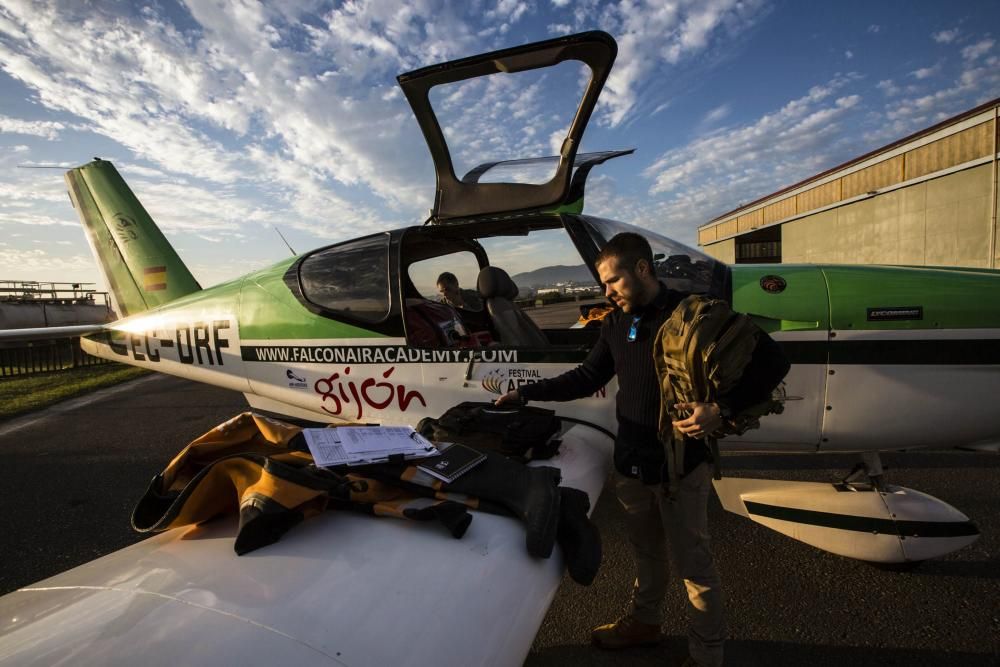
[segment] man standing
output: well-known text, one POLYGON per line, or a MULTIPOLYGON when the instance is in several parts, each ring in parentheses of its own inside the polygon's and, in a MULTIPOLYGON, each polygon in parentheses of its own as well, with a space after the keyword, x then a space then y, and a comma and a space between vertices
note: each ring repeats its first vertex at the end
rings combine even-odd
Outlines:
POLYGON ((684 435, 684 464, 676 491, 667 492, 664 449, 658 438, 660 389, 652 351, 659 328, 686 295, 668 289, 655 275, 651 247, 641 235, 624 232, 613 237, 596 258, 596 268, 608 299, 619 307, 602 324, 599 339, 582 365, 560 376, 524 386, 499 398, 496 405, 525 400, 564 401, 590 396, 617 375, 619 387, 616 402, 618 429, 614 452, 617 496, 625 512, 637 570, 629 613, 615 622, 593 629, 592 642, 604 650, 656 645, 662 640, 663 601, 668 579, 668 560, 684 581, 689 601, 689 655, 684 665, 721 666, 726 633, 721 586, 712 558, 707 527, 707 502, 711 486, 710 453, 703 439, 719 428, 725 417, 767 399, 790 367, 778 345, 762 332, 738 386, 714 403, 685 403, 676 405, 674 426, 684 435))
POLYGON ((470 311, 483 311, 483 302, 477 291, 468 289, 461 289, 457 278, 452 272, 444 272, 439 275, 436 283, 442 302, 460 309, 470 311))

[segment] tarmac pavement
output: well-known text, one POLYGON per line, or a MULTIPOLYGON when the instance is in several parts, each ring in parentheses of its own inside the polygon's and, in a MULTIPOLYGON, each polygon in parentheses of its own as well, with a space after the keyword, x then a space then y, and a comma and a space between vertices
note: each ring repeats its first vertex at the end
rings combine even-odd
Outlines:
MULTIPOLYGON (((822 552, 723 511, 713 495, 709 518, 717 564, 726 585, 731 639, 727 646, 727 665, 1000 665, 1000 455, 949 450, 882 455, 892 483, 918 489, 955 505, 977 523, 983 536, 973 546, 905 572, 891 571, 822 552)), ((142 379, 0 425, 0 488, 4 492, 0 519, 0 595, 143 539, 128 526, 132 507, 152 478, 185 443, 247 407, 242 395, 166 376, 142 379)), ((632 573, 631 558, 610 486, 595 507, 594 518, 603 536, 605 555, 602 569, 592 587, 582 587, 565 578, 538 634, 526 665, 537 667, 572 665, 664 665, 685 656, 682 585, 673 586, 667 600, 666 640, 660 648, 607 653, 589 646, 589 628, 620 616, 627 604, 632 573)), ((726 456, 727 474, 826 482, 842 477, 855 462, 852 456, 726 456)))

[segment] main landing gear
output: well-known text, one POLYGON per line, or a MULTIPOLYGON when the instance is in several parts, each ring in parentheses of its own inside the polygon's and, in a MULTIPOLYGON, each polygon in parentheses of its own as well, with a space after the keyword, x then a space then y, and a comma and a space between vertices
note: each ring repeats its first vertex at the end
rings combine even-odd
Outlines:
POLYGON ((876 490, 882 492, 886 491, 885 471, 878 452, 865 452, 861 454, 862 460, 856 464, 848 474, 836 486, 839 490, 859 492, 876 490))

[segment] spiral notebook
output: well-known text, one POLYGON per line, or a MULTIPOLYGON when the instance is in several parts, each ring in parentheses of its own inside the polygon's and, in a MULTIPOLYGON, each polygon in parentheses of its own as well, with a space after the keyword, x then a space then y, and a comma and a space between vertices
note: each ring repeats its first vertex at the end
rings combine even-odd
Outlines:
POLYGON ((445 482, 452 482, 480 464, 486 460, 486 455, 465 445, 458 443, 443 443, 435 443, 441 453, 436 456, 431 456, 423 459, 417 464, 417 468, 436 478, 445 482))

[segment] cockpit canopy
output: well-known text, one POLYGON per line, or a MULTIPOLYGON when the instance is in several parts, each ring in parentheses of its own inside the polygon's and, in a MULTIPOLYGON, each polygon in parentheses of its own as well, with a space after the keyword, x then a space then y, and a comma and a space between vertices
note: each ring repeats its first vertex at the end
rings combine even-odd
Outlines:
POLYGON ((511 48, 435 65, 399 75, 397 79, 413 110, 434 161, 437 182, 436 195, 431 217, 436 222, 551 210, 567 203, 575 159, 586 127, 617 54, 617 44, 608 33, 593 31, 511 48), (497 150, 513 150, 520 154, 540 154, 539 146, 558 152, 553 171, 536 182, 461 180, 456 175, 485 159, 505 161, 517 155, 498 154, 497 150), (510 120, 520 120, 525 130, 517 134, 504 133, 503 128, 510 120), (560 108, 556 97, 573 97, 573 103, 560 108), (456 164, 469 164, 465 169, 456 169, 456 164))

